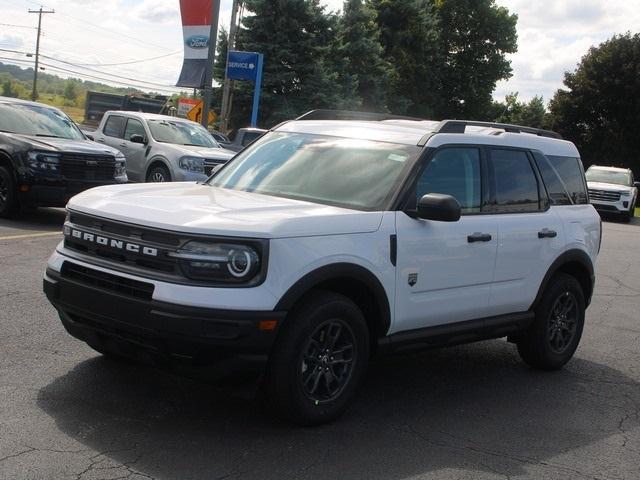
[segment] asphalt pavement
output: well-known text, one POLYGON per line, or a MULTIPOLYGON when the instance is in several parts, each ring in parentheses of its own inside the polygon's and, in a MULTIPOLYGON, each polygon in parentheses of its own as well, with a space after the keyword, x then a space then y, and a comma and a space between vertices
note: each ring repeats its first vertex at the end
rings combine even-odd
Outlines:
POLYGON ((41 290, 41 278, 48 256, 60 240, 59 230, 65 216, 62 210, 44 209, 28 212, 21 221, 0 221, 0 479, 326 479, 640 479, 640 218, 629 224, 605 222, 604 244, 598 264, 596 293, 588 313, 584 337, 575 357, 562 372, 544 373, 532 370, 521 363, 513 346, 500 340, 403 356, 378 359, 372 366, 363 389, 352 409, 339 422, 318 428, 297 429, 269 417, 258 401, 242 400, 214 387, 149 368, 106 359, 66 334, 41 290))

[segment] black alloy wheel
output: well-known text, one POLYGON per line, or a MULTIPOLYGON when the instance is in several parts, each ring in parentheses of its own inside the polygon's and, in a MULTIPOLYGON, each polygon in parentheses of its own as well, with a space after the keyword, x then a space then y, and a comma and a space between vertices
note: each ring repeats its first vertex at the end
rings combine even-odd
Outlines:
POLYGON ((548 327, 548 337, 549 345, 552 351, 557 354, 563 354, 571 344, 576 332, 576 327, 578 316, 578 303, 574 294, 568 291, 556 299, 550 313, 548 327))
POLYGON ((300 380, 302 389, 306 396, 316 404, 329 401, 340 395, 351 378, 354 360, 357 356, 357 348, 353 333, 348 324, 339 319, 331 319, 318 326, 310 337, 301 357, 300 380))

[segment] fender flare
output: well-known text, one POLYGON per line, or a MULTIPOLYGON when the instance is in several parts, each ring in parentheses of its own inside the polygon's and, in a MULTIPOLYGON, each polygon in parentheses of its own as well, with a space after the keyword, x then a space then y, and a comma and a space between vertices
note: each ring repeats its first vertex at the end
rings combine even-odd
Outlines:
POLYGON ((388 296, 380 280, 369 270, 359 265, 351 263, 336 263, 323 266, 307 274, 294 283, 281 298, 274 310, 279 311, 290 311, 297 301, 313 288, 329 280, 340 279, 355 280, 365 285, 372 294, 380 316, 379 332, 382 336, 386 335, 390 327, 391 321, 391 314, 388 296))
MULTIPOLYGON (((577 264, 584 268, 588 274, 590 282, 585 292, 585 299, 587 307, 590 303, 593 292, 593 288, 595 281, 595 272, 593 263, 590 257, 585 251, 578 249, 571 249, 561 254, 552 264, 545 275, 542 281, 535 299, 530 309, 534 310, 541 300, 548 285, 553 276, 566 265, 571 264, 577 264)), ((582 286, 584 290, 585 285, 582 286)))
POLYGON ((148 175, 152 165, 156 163, 162 163, 172 176, 173 178, 173 170, 169 161, 165 157, 161 156, 155 156, 150 158, 147 164, 145 169, 144 176, 145 182, 148 175))

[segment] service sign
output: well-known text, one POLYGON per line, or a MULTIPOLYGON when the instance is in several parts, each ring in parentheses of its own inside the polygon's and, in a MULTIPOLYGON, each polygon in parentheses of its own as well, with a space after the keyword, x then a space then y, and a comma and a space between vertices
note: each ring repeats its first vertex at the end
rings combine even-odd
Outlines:
POLYGON ((258 73, 258 60, 259 54, 255 52, 230 51, 228 56, 227 73, 229 79, 238 80, 244 80, 255 81, 258 73))

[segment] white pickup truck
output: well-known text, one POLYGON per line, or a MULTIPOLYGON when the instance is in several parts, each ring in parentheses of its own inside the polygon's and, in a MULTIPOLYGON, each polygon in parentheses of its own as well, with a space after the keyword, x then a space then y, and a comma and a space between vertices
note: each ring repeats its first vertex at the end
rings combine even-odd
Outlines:
POLYGON ((184 119, 168 116, 138 112, 116 111, 108 111, 104 115, 96 132, 86 132, 89 137, 98 142, 117 148, 126 156, 127 173, 130 180, 134 182, 203 181, 208 178, 216 166, 224 164, 234 156, 235 152, 222 148, 204 128, 198 124, 184 119))

